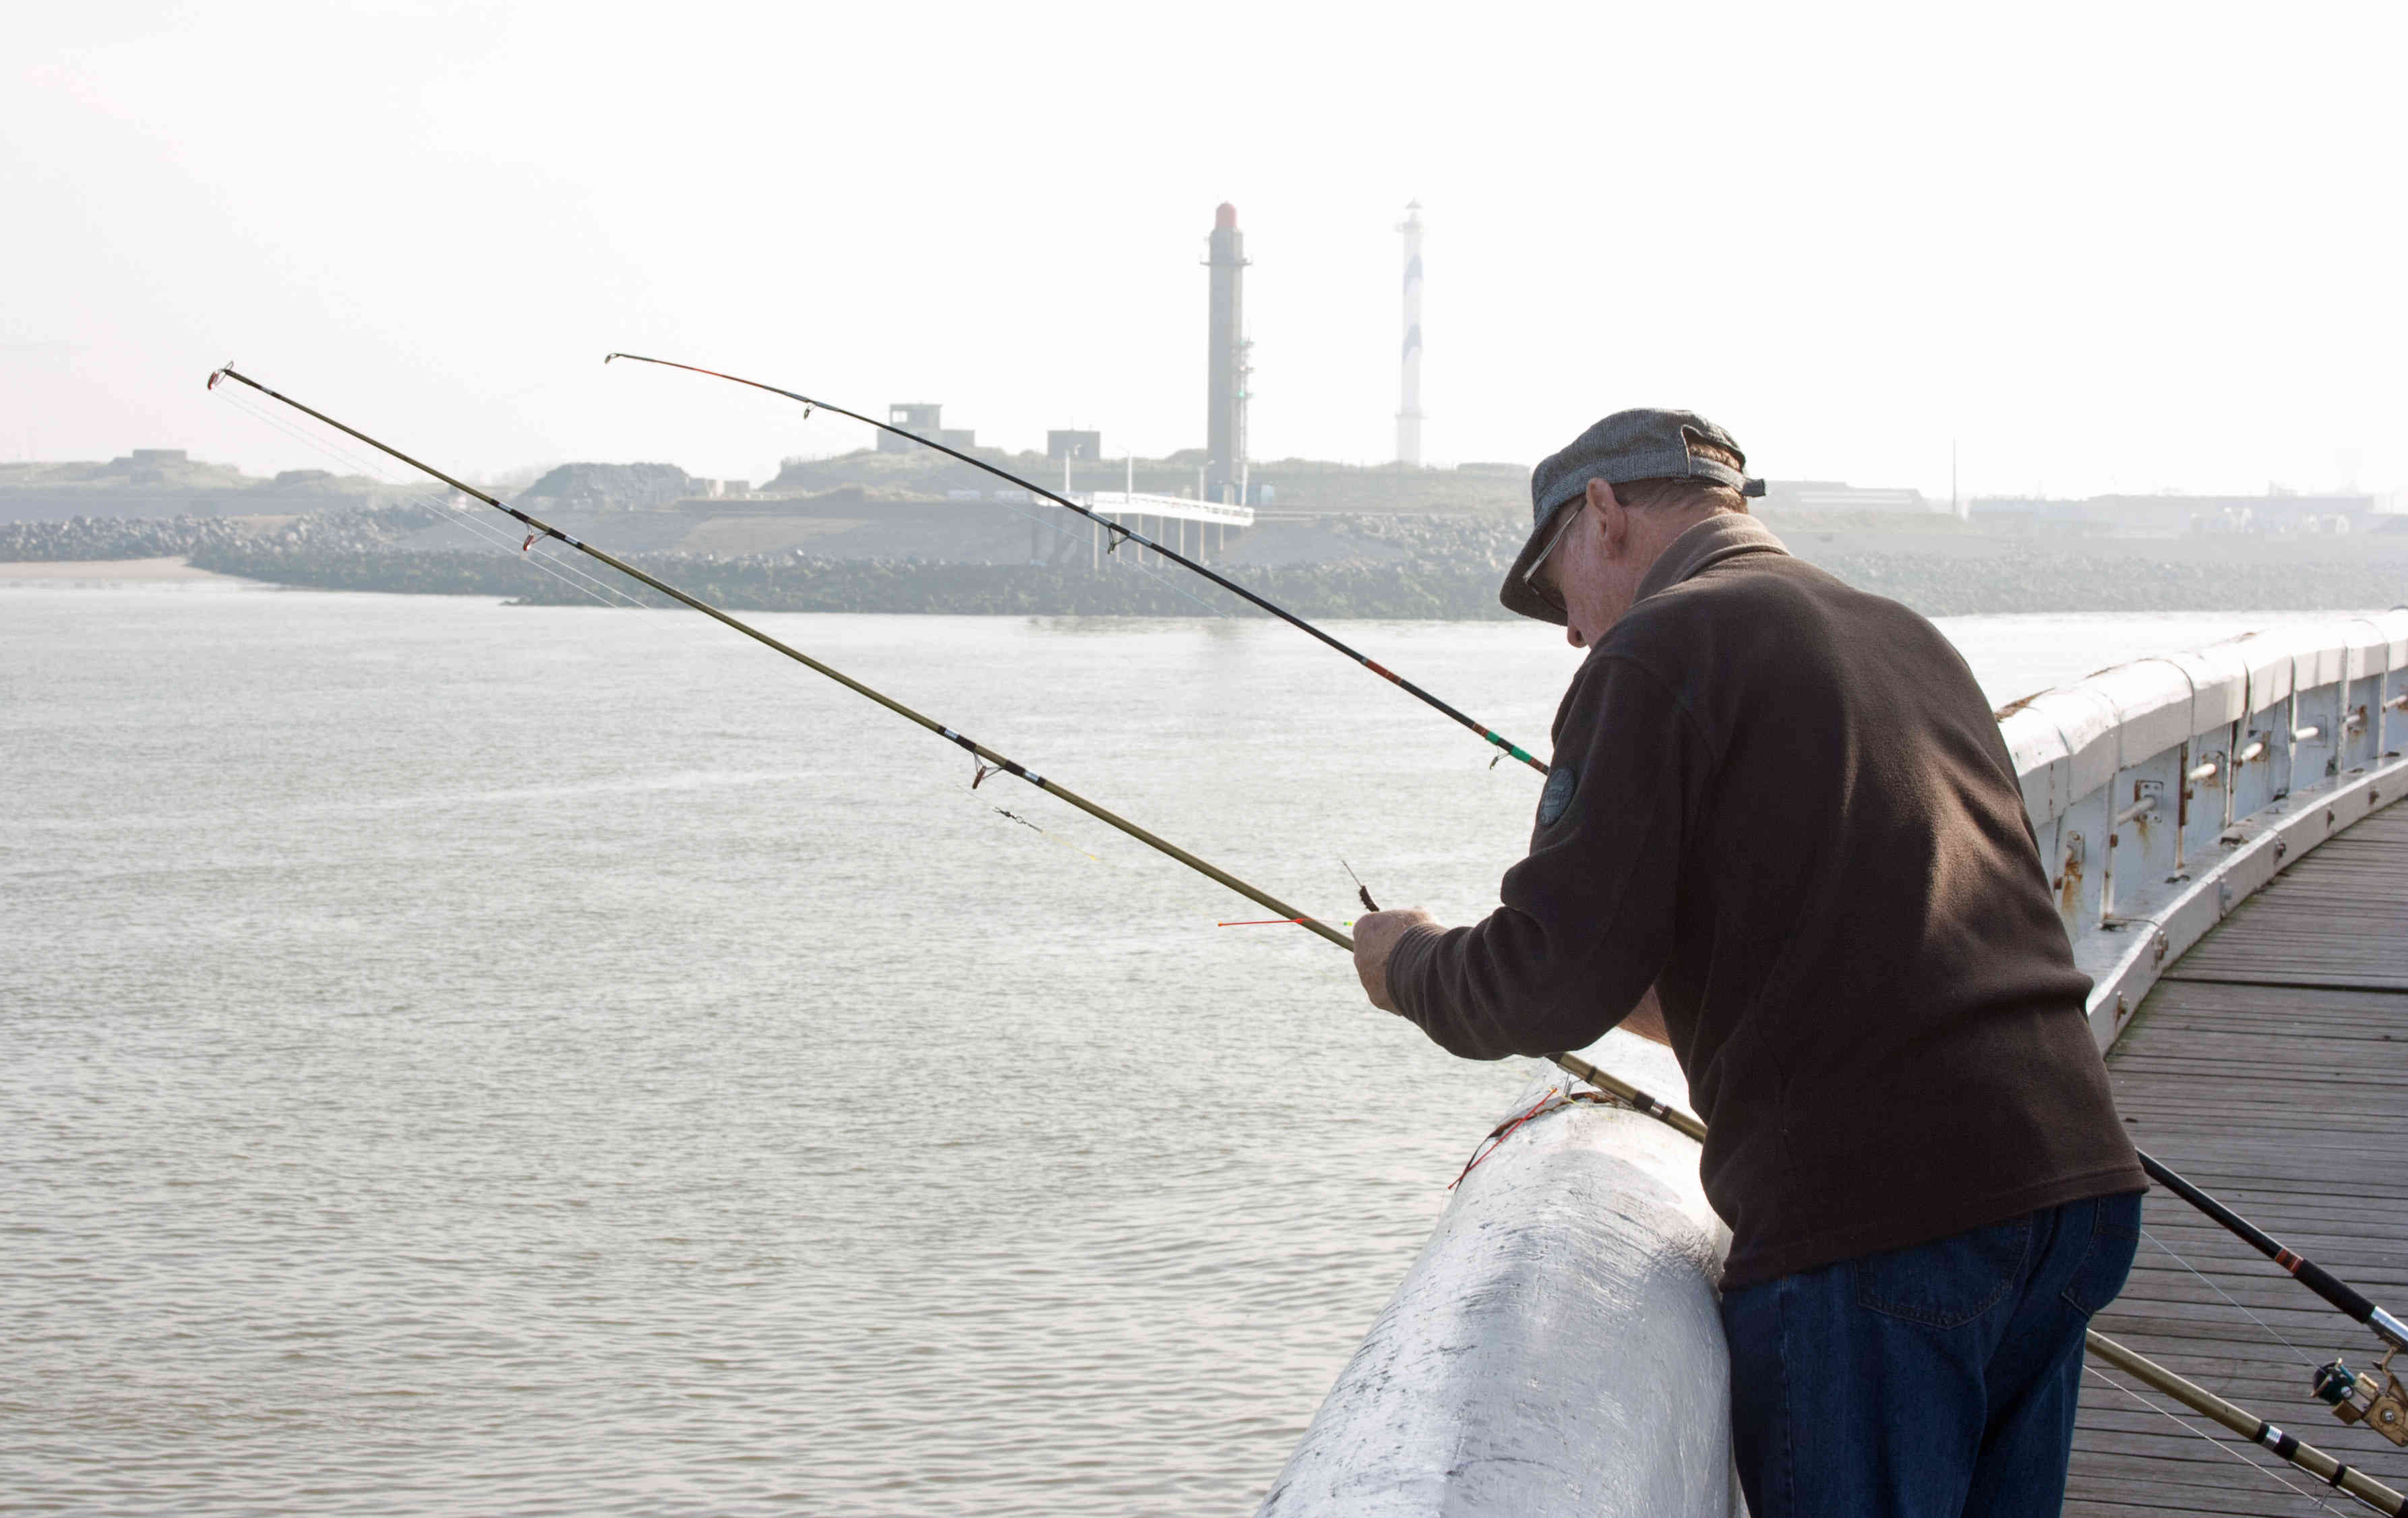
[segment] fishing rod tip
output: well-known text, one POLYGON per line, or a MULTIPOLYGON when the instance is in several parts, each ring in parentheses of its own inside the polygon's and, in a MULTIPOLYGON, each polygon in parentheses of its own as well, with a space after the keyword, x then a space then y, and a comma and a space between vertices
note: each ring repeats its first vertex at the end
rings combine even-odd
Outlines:
POLYGON ((213 391, 232 367, 232 360, 227 365, 209 372, 206 387, 208 391, 213 391))
POLYGON ((614 351, 606 355, 603 361, 606 365, 617 357, 622 355, 618 352, 614 351))

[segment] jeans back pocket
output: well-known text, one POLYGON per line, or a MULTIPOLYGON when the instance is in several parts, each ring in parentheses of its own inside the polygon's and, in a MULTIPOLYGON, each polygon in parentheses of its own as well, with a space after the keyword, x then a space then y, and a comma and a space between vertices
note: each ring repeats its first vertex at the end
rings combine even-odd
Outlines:
POLYGON ((1952 1328, 1972 1321, 2009 1296, 2025 1268, 2032 1237, 2032 1218, 2028 1216, 1956 1234, 1925 1244, 1863 1256, 1852 1262, 1858 1306, 1881 1314, 1940 1328, 1952 1328))

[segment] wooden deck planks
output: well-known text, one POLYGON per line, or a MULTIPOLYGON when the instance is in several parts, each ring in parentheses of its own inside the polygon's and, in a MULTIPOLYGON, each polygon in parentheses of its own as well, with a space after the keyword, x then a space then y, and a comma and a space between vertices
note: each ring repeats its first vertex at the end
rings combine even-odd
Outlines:
MULTIPOLYGON (((2319 848, 2236 910, 2160 981, 2108 1061, 2120 1107, 2141 1146, 2397 1312, 2408 1314, 2408 807, 2380 812, 2319 848)), ((2377 1340, 2169 1193, 2156 1190, 2144 1204, 2145 1237, 2126 1294, 2098 1319, 2099 1329, 2392 1485, 2408 1490, 2408 1452, 2339 1422, 2307 1394, 2310 1366, 2340 1354, 2358 1367, 2372 1364, 2377 1340)), ((2092 1375, 2086 1378, 2065 1510, 2070 1518, 2171 1518, 2179 1514, 2305 1514, 2366 1511, 2283 1463, 2218 1431, 2214 1447, 2092 1375)), ((2204 1428, 2205 1422, 2149 1393, 2150 1401, 2204 1428)))

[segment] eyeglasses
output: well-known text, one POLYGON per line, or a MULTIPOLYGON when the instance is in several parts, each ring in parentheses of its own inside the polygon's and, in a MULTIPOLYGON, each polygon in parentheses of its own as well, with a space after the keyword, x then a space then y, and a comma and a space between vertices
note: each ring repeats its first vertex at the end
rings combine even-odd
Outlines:
POLYGON ((1557 508, 1564 520, 1523 575, 1526 585, 1547 605, 1559 611, 1568 609, 1553 585, 1552 577, 1541 579, 1541 570, 1581 516, 1582 499, 1575 497, 1557 508))

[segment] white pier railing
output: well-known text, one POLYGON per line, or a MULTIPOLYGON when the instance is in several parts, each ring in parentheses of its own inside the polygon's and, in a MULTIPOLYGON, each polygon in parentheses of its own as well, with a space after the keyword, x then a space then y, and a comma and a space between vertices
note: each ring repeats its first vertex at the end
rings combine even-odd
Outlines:
POLYGON ((2000 717, 2043 860, 2083 968, 2093 977, 2091 1023, 2103 1049, 2120 1033, 2156 977, 2240 901, 2323 840, 2402 793, 2399 755, 2408 726, 2408 609, 2237 638, 2190 652, 2136 661, 2014 703, 2000 717))
MULTIPOLYGON (((1261 1507, 1263 1518, 1347 1514, 1351 1518, 1544 1518, 1556 1514, 1738 1518, 1744 1511, 1727 1464, 1727 1356, 1713 1291, 1727 1240, 1697 1189, 1695 1146, 1638 1114, 1580 1104, 1555 1107, 1511 1132, 1456 1190, 1428 1243, 1345 1368, 1261 1507)), ((2232 640, 2190 653, 2133 662, 2013 704, 2000 719, 2079 964, 2093 977, 2090 1023, 2103 1048, 2124 1028, 2156 978, 2242 900, 2322 842, 2408 789, 2408 609, 2232 640)), ((1587 1057, 1661 1096, 1684 1092, 1667 1053, 1617 1030, 1587 1057)), ((1517 1113, 1572 1082, 1543 1066, 1513 1110, 1517 1113)))

